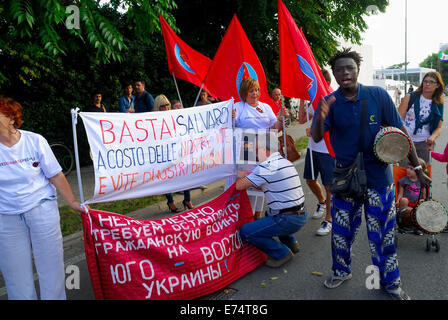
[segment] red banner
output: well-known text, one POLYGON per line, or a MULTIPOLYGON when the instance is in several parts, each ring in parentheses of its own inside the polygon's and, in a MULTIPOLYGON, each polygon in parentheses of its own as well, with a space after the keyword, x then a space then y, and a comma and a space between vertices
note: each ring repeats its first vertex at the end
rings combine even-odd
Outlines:
POLYGON ((94 210, 82 215, 85 241, 85 252, 92 284, 96 299, 135 300, 145 299, 158 300, 172 299, 183 300, 192 299, 212 293, 226 286, 257 267, 266 260, 266 255, 248 243, 243 243, 239 234, 239 228, 254 219, 246 191, 237 192, 233 185, 217 198, 199 207, 167 218, 155 220, 138 220, 117 214, 94 210))

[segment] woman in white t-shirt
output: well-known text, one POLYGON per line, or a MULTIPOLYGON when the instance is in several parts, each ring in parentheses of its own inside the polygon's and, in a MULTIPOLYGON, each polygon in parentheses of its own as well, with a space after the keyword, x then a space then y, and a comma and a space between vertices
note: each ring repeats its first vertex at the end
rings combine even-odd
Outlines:
MULTIPOLYGON (((259 101, 260 95, 260 87, 258 81, 252 78, 246 78, 241 83, 239 90, 239 94, 242 101, 236 103, 232 111, 232 115, 235 120, 235 127, 243 129, 265 130, 268 131, 272 129, 280 130, 283 128, 282 117, 289 118, 289 113, 285 107, 282 107, 277 116, 274 113, 269 105, 259 101)), ((255 212, 255 218, 258 219, 261 215, 263 207, 263 201, 257 201, 257 196, 250 196, 251 204, 255 212)))
POLYGON ((10 98, 0 96, 0 270, 4 278, 9 299, 37 299, 33 275, 32 256, 39 276, 40 293, 41 299, 65 299, 65 271, 63 257, 63 246, 58 207, 56 199, 58 191, 73 210, 84 211, 72 192, 70 187, 47 141, 40 135, 27 131, 18 129, 22 123, 22 108, 19 103, 10 98))
MULTIPOLYGON (((416 91, 406 95, 399 106, 398 111, 404 122, 404 124, 414 143, 418 156, 429 163, 431 158, 429 153, 434 150, 435 140, 441 135, 443 120, 443 97, 442 97, 444 85, 441 76, 438 72, 428 72, 424 77, 422 83, 416 91)), ((407 166, 407 163, 402 163, 403 166, 407 166)))

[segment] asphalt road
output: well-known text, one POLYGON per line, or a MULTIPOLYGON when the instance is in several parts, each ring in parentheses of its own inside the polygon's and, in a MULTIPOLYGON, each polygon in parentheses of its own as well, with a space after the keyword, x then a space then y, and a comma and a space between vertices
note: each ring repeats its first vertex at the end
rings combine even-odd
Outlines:
MULTIPOLYGON (((307 223, 296 235, 301 247, 300 252, 283 267, 276 269, 261 266, 228 286, 228 288, 202 298, 200 300, 271 300, 390 300, 389 296, 381 290, 367 288, 366 282, 371 274, 367 272, 371 262, 364 219, 359 233, 352 249, 352 268, 353 278, 336 289, 330 290, 323 287, 323 281, 331 275, 331 249, 329 236, 316 236, 315 233, 321 222, 310 218, 316 206, 316 199, 304 182, 305 202, 310 213, 307 223)), ((439 252, 425 250, 427 235, 420 236, 408 234, 398 234, 398 258, 403 288, 413 300, 448 300, 448 234, 436 235, 441 247, 439 252)), ((67 297, 71 300, 93 300, 94 298, 84 254, 83 241, 80 233, 64 238, 64 251, 66 267, 74 265, 79 268, 80 282, 79 288, 67 289, 67 297)), ((446 182, 445 164, 433 162, 433 185, 432 190, 433 198, 441 202, 448 207, 447 199, 448 192, 446 182)), ((194 190, 192 196, 196 206, 217 196, 223 191, 223 181, 218 181, 205 190, 194 190)), ((140 219, 157 219, 167 216, 166 204, 159 204, 134 212, 130 216, 140 219)), ((441 136, 437 141, 436 151, 442 152, 448 141, 448 128, 445 124, 441 136)), ((294 138, 304 135, 305 125, 295 125, 287 130, 294 138)), ((7 299, 4 283, 0 275, 0 300, 7 299)), ((304 168, 304 157, 294 163, 301 176, 304 168)), ((78 189, 75 174, 71 174, 70 180, 75 193, 78 189)), ((90 168, 83 168, 83 175, 90 175, 90 168)), ((67 281, 74 272, 67 268, 67 281)), ((178 194, 175 199, 180 202, 182 198, 178 194)), ((83 177, 84 183, 88 184, 88 180, 83 177)), ((445 105, 445 120, 447 114, 445 105)))

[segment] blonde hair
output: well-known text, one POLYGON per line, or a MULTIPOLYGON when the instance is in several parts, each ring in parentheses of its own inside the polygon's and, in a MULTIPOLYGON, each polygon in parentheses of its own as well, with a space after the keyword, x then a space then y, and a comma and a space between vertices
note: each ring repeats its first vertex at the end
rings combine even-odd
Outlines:
POLYGON ((168 110, 172 109, 171 108, 171 104, 167 97, 165 95, 161 94, 156 97, 154 101, 154 111, 160 111, 160 107, 167 104, 169 105, 168 110))
POLYGON ((239 94, 243 102, 246 102, 246 98, 249 91, 253 88, 260 89, 260 87, 258 81, 250 77, 243 80, 242 81, 240 85, 239 92, 239 94))

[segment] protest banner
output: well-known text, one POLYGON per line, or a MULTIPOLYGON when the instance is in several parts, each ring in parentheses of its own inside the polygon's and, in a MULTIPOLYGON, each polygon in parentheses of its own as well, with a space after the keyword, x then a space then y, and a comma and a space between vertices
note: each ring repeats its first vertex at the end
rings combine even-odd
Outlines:
POLYGON ((116 214, 94 210, 82 215, 85 244, 85 250, 88 267, 96 299, 149 299, 154 300, 167 299, 188 300, 212 293, 226 286, 255 268, 266 260, 266 255, 251 245, 242 241, 239 234, 239 228, 244 224, 254 220, 246 191, 236 191, 234 184, 217 198, 197 208, 166 218, 155 220, 138 220, 116 214))
POLYGON ((85 126, 91 151, 95 175, 95 188, 93 197, 84 203, 103 202, 176 192, 204 185, 225 178, 234 173, 233 148, 232 115, 233 99, 227 101, 198 107, 158 112, 142 113, 79 113, 85 126))

